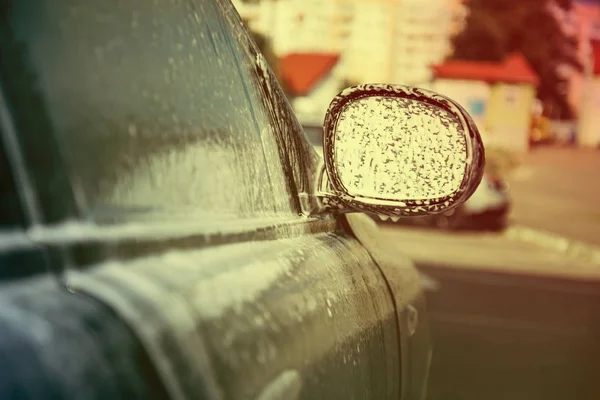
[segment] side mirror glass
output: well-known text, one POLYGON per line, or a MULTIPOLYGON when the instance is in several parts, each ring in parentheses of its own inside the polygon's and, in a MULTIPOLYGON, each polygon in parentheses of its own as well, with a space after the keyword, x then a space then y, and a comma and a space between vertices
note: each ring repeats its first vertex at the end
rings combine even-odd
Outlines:
POLYGON ((467 200, 481 181, 485 159, 483 145, 476 126, 466 111, 457 103, 446 97, 430 91, 398 85, 361 85, 347 88, 333 100, 326 115, 324 129, 324 146, 325 172, 322 177, 321 187, 323 203, 327 206, 347 211, 364 211, 394 218, 439 213, 450 209, 467 200))

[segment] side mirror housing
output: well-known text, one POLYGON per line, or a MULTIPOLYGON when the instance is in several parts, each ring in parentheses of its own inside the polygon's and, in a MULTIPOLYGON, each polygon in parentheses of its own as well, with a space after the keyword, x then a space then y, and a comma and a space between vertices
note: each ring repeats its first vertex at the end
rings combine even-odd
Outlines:
POLYGON ((345 212, 367 212, 396 220, 402 217, 441 213, 457 206, 468 199, 478 186, 482 178, 485 160, 483 144, 475 124, 468 114, 459 104, 444 96, 428 90, 405 86, 368 84, 350 87, 341 92, 331 103, 325 117, 324 132, 324 167, 321 173, 318 192, 323 209, 345 212))

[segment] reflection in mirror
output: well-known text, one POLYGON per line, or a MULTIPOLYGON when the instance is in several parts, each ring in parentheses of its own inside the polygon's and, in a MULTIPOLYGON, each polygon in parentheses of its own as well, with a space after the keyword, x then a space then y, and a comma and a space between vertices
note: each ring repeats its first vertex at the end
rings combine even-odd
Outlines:
POLYGON ((349 102, 340 113, 333 135, 334 160, 340 181, 350 195, 388 200, 409 200, 432 199, 450 195, 458 190, 466 173, 467 145, 463 126, 458 117, 443 109, 427 103, 398 97, 372 96, 349 102))

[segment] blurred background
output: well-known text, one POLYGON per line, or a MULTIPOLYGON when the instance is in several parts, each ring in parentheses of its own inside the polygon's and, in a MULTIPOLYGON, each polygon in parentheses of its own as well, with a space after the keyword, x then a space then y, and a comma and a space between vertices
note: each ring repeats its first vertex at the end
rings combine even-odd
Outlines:
POLYGON ((322 142, 322 124, 329 101, 345 87, 361 83, 395 83, 430 89, 449 96, 465 107, 477 123, 486 147, 486 172, 480 188, 464 206, 443 215, 403 220, 396 224, 381 221, 383 233, 399 244, 425 276, 435 347, 429 392, 429 399, 600 399, 600 213, 597 205, 600 199, 600 0, 233 0, 239 12, 274 71, 313 145, 319 150, 322 142))
POLYGON ((593 117, 588 115, 595 102, 594 78, 599 72, 600 7, 598 1, 551 0, 261 0, 235 0, 235 5, 271 62, 297 113, 307 122, 321 121, 329 101, 342 88, 356 83, 375 82, 397 83, 434 89, 460 101, 476 119, 491 145, 509 148, 519 152, 527 149, 531 142, 556 141, 592 146, 600 144, 600 135, 595 135, 593 117), (500 115, 517 113, 509 121, 500 115))
POLYGON ((568 234, 570 238, 600 243, 600 213, 595 212, 595 200, 600 188, 595 184, 596 150, 600 149, 600 65, 600 1, 593 0, 246 0, 234 0, 235 5, 269 61, 311 141, 319 148, 322 140, 322 123, 330 100, 345 87, 360 83, 396 83, 430 89, 446 95, 459 102, 474 117, 484 141, 488 158, 486 176, 478 195, 457 214, 401 222, 411 224, 457 228, 466 227, 504 229, 512 220, 557 234, 568 234), (565 223, 577 207, 577 223, 565 223), (586 204, 565 204, 572 200, 586 204))

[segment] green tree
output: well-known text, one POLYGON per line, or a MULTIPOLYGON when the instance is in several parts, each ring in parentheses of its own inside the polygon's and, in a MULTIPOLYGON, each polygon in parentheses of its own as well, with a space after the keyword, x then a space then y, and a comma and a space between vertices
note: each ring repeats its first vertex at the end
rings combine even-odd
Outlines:
POLYGON ((538 96, 548 109, 554 110, 553 117, 566 118, 573 118, 573 112, 567 100, 568 79, 560 69, 566 66, 581 72, 583 68, 577 57, 577 39, 566 34, 552 8, 568 12, 573 6, 573 0, 468 0, 470 13, 467 19, 465 29, 454 38, 454 59, 492 61, 500 61, 511 52, 520 51, 527 59, 540 78, 540 85, 538 89, 538 96))

